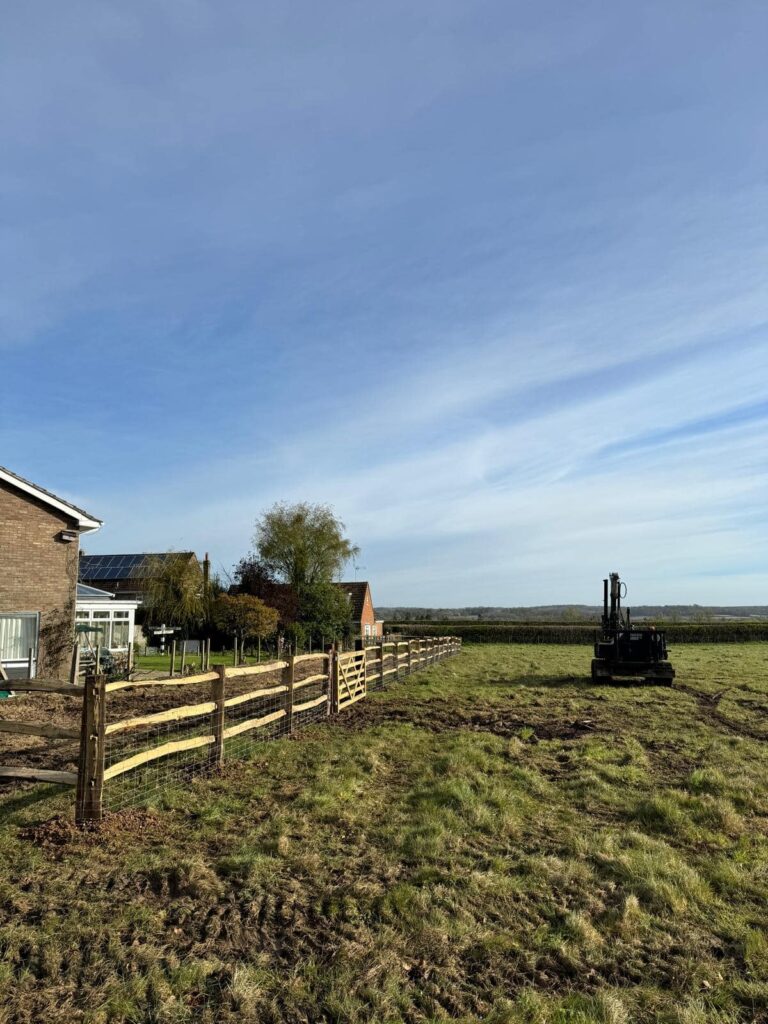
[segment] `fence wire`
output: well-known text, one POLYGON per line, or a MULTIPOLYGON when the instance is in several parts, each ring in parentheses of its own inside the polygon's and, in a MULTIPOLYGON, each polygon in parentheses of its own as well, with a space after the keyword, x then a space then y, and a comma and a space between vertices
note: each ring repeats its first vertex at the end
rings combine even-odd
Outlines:
MULTIPOLYGON (((279 663, 265 671, 225 675, 223 721, 220 717, 220 677, 198 682, 158 680, 109 691, 105 694, 106 732, 81 727, 92 698, 84 696, 82 708, 59 696, 59 683, 45 694, 46 708, 58 722, 24 722, 30 706, 8 707, 4 718, 19 720, 19 737, 7 730, 5 763, 26 772, 35 767, 66 774, 79 783, 98 784, 91 804, 99 809, 87 820, 98 820, 102 810, 113 811, 154 801, 169 787, 182 784, 193 775, 211 772, 220 762, 221 745, 219 727, 223 729, 223 762, 249 757, 262 742, 280 738, 327 719, 331 709, 334 665, 331 658, 320 653, 296 658, 292 670, 279 663), (50 736, 52 727, 65 731, 64 737, 43 743, 41 738, 50 736), (104 752, 103 792, 98 761, 104 752), (155 750, 159 756, 146 759, 155 750)), ((351 704, 350 691, 357 699, 427 667, 460 649, 460 641, 438 643, 423 641, 378 644, 366 650, 363 684, 361 655, 347 654, 339 657, 337 676, 345 680, 346 699, 338 701, 342 706, 351 704)))
MULTIPOLYGON (((138 726, 125 732, 107 733, 105 740, 105 764, 104 809, 114 811, 152 801, 166 788, 183 783, 191 776, 212 771, 217 761, 215 710, 207 709, 192 717, 138 726), (207 737, 209 742, 190 750, 175 751, 110 778, 110 770, 119 763, 164 745, 207 737)), ((224 718, 224 760, 249 758, 260 743, 281 738, 304 727, 327 718, 329 694, 329 659, 323 655, 314 655, 295 664, 292 714, 287 671, 279 666, 268 672, 226 680, 224 718), (301 711, 295 709, 311 702, 313 706, 301 711), (237 729, 253 722, 253 728, 237 729)), ((108 723, 198 703, 209 705, 212 701, 210 686, 202 685, 149 688, 116 698, 107 696, 108 723)))

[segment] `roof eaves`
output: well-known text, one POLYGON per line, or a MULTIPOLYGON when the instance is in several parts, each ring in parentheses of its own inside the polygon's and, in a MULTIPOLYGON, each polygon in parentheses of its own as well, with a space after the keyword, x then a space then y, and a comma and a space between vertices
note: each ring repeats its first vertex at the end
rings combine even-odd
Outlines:
POLYGON ((5 467, 0 466, 0 480, 5 482, 18 489, 27 493, 53 508, 68 515, 76 520, 80 532, 92 532, 99 529, 103 525, 103 521, 95 518, 85 511, 49 491, 14 473, 5 467))

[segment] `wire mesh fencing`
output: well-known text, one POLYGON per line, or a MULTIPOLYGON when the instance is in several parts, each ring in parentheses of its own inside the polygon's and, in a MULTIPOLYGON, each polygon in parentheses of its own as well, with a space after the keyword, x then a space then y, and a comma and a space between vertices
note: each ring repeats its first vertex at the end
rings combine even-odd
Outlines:
POLYGON ((114 811, 154 799, 167 786, 182 783, 188 776, 212 771, 226 760, 248 757, 259 743, 280 738, 328 717, 331 656, 319 652, 253 667, 229 668, 178 681, 148 681, 142 684, 140 694, 121 695, 108 702, 110 713, 105 729, 103 764, 103 808, 114 811), (116 721, 132 702, 131 715, 116 721), (179 703, 179 691, 183 688, 183 701, 179 703), (141 714, 135 714, 139 703, 141 714))
POLYGON ((116 811, 156 800, 166 788, 183 783, 192 776, 217 770, 227 761, 250 756, 261 742, 288 736, 345 709, 371 692, 459 650, 460 642, 444 638, 382 643, 355 651, 306 654, 254 666, 229 667, 176 678, 107 681, 103 676, 88 676, 83 687, 52 683, 26 683, 50 701, 52 694, 71 710, 57 722, 33 722, 0 715, 0 734, 62 740, 61 763, 46 759, 40 767, 38 751, 18 746, 6 765, 0 764, 0 777, 54 782, 76 786, 76 821, 100 821, 105 811, 116 811))

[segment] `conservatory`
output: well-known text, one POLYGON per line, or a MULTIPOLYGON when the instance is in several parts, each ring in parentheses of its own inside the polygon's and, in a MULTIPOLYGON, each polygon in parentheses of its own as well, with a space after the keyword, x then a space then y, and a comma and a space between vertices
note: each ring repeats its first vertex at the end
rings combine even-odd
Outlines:
MULTIPOLYGON (((134 641, 136 610, 140 602, 135 600, 123 600, 108 592, 78 582, 77 589, 76 614, 76 626, 87 625, 99 629, 98 640, 99 645, 114 652, 125 652, 131 647, 134 641)), ((78 631, 78 638, 81 646, 86 646, 88 633, 78 631)))

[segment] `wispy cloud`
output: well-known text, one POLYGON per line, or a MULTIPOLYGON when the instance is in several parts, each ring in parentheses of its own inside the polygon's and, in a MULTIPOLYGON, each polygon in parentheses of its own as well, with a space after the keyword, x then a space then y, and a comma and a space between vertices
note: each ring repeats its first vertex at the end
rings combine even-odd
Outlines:
POLYGON ((763 180, 766 11, 756 4, 701 13, 692 5, 568 5, 437 2, 422 4, 213 4, 210 0, 57 5, 40 0, 9 12, 0 46, 0 89, 13 99, 0 115, 6 152, 0 182, 7 215, 0 236, 3 295, 0 299, 1 461, 86 504, 108 521, 90 549, 194 547, 229 565, 247 548, 257 512, 279 498, 332 501, 360 544, 379 602, 446 604, 588 600, 607 568, 622 568, 647 600, 745 601, 764 597, 768 575, 758 568, 766 502, 768 191, 763 180))

